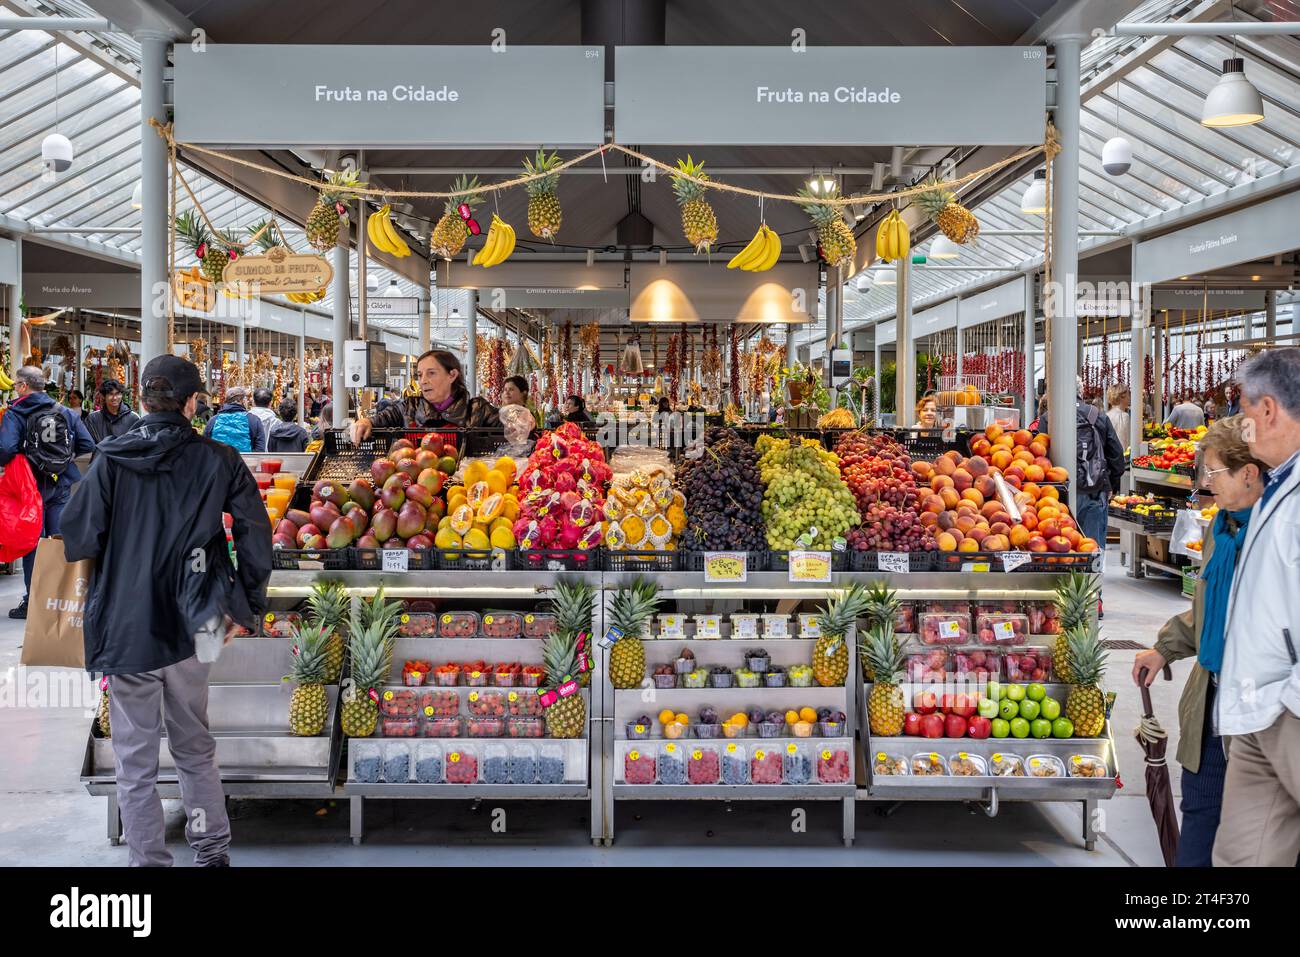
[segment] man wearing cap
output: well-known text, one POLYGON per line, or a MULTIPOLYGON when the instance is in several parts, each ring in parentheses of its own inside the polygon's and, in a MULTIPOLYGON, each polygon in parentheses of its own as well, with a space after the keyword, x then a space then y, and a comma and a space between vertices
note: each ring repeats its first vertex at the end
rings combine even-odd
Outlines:
POLYGON ((225 401, 216 414, 209 421, 204 432, 204 436, 226 444, 241 452, 266 452, 267 432, 260 419, 247 409, 248 391, 244 386, 233 386, 225 392, 225 401))
POLYGON ((126 406, 123 400, 123 386, 114 379, 105 379, 97 390, 101 400, 101 407, 88 414, 85 418, 86 427, 97 445, 108 438, 119 436, 128 431, 139 421, 139 417, 126 406))
POLYGON ((86 670, 107 675, 119 807, 132 866, 168 866, 173 860, 166 846, 163 808, 156 789, 163 727, 176 769, 187 817, 186 836, 201 867, 229 865, 230 830, 207 712, 209 664, 221 639, 229 640, 235 624, 251 629, 264 611, 271 564, 271 528, 251 473, 233 448, 197 435, 190 425, 202 381, 195 365, 174 355, 151 359, 141 378, 141 399, 146 415, 127 433, 104 440, 88 473, 69 501, 63 528, 67 560, 95 560, 87 594, 84 630, 86 670), (238 567, 231 564, 222 513, 230 513, 238 567))

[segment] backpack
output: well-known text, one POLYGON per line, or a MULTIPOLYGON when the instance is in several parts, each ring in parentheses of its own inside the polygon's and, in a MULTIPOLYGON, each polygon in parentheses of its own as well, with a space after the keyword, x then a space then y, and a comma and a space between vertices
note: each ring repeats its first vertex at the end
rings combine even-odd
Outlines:
POLYGON ((40 484, 51 485, 72 465, 74 454, 71 432, 67 420, 57 405, 48 405, 28 416, 24 425, 21 452, 27 457, 40 484))
POLYGON ((228 445, 241 452, 252 452, 251 435, 247 412, 236 412, 234 413, 220 413, 213 419, 211 438, 228 445))
POLYGON ((1104 448, 1104 433, 1099 423, 1102 414, 1094 407, 1088 406, 1084 409, 1080 409, 1077 416, 1078 466, 1079 486, 1080 490, 1091 492, 1106 486, 1109 480, 1104 448))

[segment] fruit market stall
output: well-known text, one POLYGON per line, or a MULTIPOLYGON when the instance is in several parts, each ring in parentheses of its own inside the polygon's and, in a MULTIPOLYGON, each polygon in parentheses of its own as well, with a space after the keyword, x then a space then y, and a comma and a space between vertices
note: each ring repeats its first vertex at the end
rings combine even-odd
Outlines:
POLYGON ((1188 507, 1187 500, 1197 489, 1195 470, 1197 447, 1206 430, 1205 426, 1189 430, 1147 423, 1143 428, 1145 452, 1132 458, 1131 477, 1134 494, 1118 505, 1131 514, 1123 514, 1112 499, 1110 510, 1110 521, 1122 534, 1122 550, 1128 557, 1129 574, 1136 578, 1152 573, 1182 577, 1183 567, 1169 548, 1169 541, 1178 511, 1188 507), (1145 504, 1161 506, 1159 510, 1133 511, 1145 504), (1130 498, 1143 500, 1131 503, 1130 498))

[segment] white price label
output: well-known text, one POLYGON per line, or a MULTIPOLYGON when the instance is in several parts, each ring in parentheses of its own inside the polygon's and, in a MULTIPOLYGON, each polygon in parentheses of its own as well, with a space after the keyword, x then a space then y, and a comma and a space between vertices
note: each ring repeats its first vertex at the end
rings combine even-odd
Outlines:
POLYGON ((947 639, 956 639, 960 638, 961 630, 959 622, 955 621, 943 621, 939 623, 939 632, 941 637, 947 639))
POLYGON ((877 557, 878 569, 882 571, 901 574, 906 574, 910 572, 910 563, 909 554, 904 552, 880 552, 877 557))
POLYGON ((993 628, 995 638, 1000 641, 1005 641, 1009 642, 1015 640, 1015 634, 1012 622, 1008 621, 1002 621, 994 623, 993 628))
POLYGON ((704 556, 704 574, 706 583, 745 583, 747 579, 747 552, 706 552, 704 556))
POLYGON ((1018 551, 1009 551, 1001 553, 1001 561, 1004 572, 1010 572, 1023 565, 1033 560, 1030 552, 1018 551))
POLYGON ((381 553, 382 557, 382 571, 406 573, 409 569, 409 552, 405 549, 382 549, 381 553))
POLYGON ((830 583, 832 579, 832 556, 830 552, 820 551, 790 550, 788 559, 789 567, 788 580, 793 583, 830 583))

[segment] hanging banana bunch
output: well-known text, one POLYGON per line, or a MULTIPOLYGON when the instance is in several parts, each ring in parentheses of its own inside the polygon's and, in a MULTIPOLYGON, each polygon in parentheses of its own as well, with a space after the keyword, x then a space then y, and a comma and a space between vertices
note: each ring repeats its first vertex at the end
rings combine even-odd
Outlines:
POLYGON ((876 239, 876 254, 878 259, 885 261, 901 260, 910 254, 910 236, 909 231, 898 210, 894 209, 890 211, 880 225, 876 239))
POLYGON ((769 229, 764 221, 747 245, 726 264, 728 269, 739 268, 746 271, 761 272, 771 269, 780 257, 782 250, 781 237, 774 231, 769 229))
POLYGON ((391 206, 387 203, 367 218, 366 230, 370 243, 378 249, 398 258, 403 258, 411 254, 410 248, 393 225, 391 219, 391 206))
POLYGON ((513 227, 494 213, 484 245, 474 257, 471 264, 488 268, 502 263, 512 254, 515 247, 516 237, 513 227))

